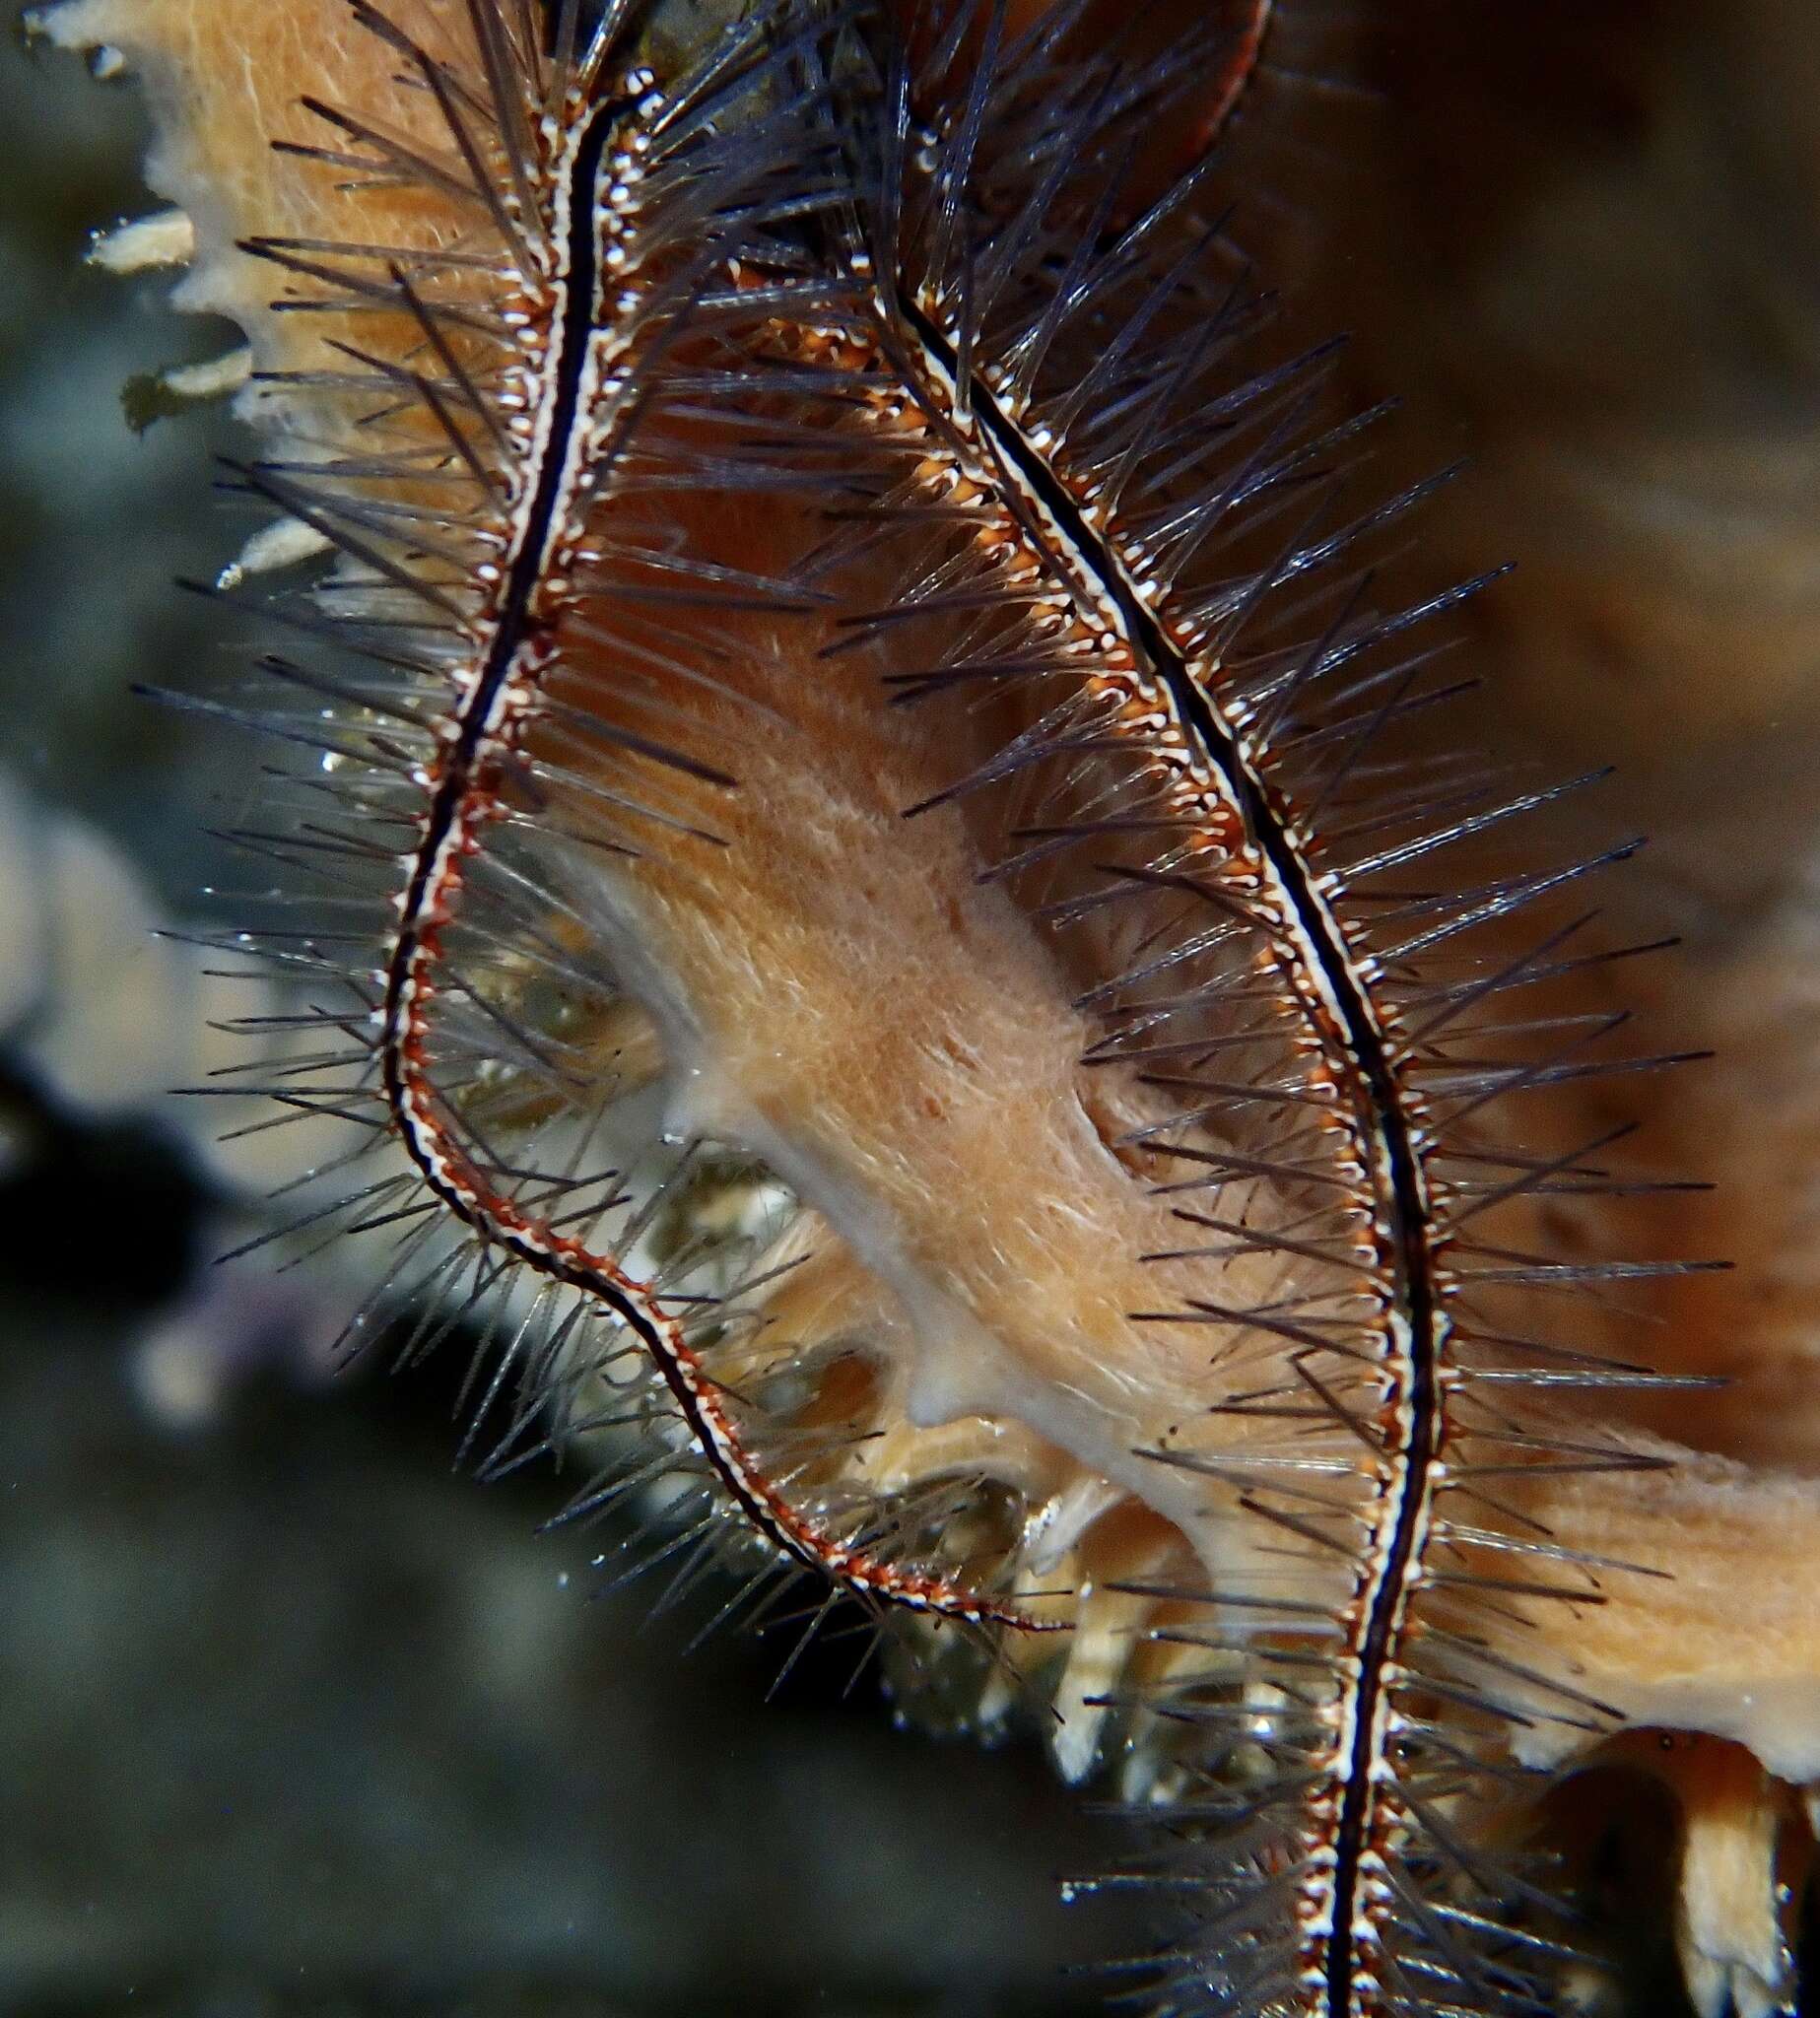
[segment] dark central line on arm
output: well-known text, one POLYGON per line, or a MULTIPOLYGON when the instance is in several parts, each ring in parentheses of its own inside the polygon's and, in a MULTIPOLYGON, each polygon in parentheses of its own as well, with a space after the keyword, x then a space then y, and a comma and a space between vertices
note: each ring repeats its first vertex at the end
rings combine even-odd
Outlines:
MULTIPOLYGON (((1387 1216, 1393 1300, 1408 1323, 1410 1356, 1409 1434, 1400 1457, 1403 1467, 1379 1587, 1360 1639, 1356 1716, 1336 1832, 1332 1930, 1328 1943, 1324 1992, 1327 2018, 1350 2018, 1359 1861, 1373 1823, 1372 1763, 1373 1735, 1439 1434, 1438 1308, 1428 1253, 1428 1219, 1414 1131, 1379 1020, 1331 915, 1311 887, 1310 876, 1269 789, 1243 752, 1180 650, 1132 587, 1122 569, 1096 558, 1104 544, 1077 503, 977 372, 966 390, 970 407, 1000 456, 1043 504, 1119 614, 1127 638, 1169 691, 1176 712, 1219 774, 1295 908, 1302 937, 1338 1007, 1347 1053, 1369 1110, 1366 1120, 1382 1147, 1389 1180, 1387 1216)), ((912 299, 899 296, 904 322, 959 387, 956 349, 912 299)))

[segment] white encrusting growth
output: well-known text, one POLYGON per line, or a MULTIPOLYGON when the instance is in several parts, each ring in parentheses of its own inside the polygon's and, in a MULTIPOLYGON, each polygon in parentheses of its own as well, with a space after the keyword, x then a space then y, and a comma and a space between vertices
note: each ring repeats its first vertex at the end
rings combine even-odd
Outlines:
POLYGON ((239 346, 215 358, 190 365, 167 368, 160 375, 160 382, 167 391, 180 399, 200 402, 228 398, 246 385, 253 370, 252 354, 248 346, 239 346))
POLYGON ((222 571, 217 585, 225 591, 239 587, 249 577, 280 572, 334 552, 334 543, 325 531, 297 517, 283 516, 260 528, 246 540, 236 560, 222 571))
POLYGON ((152 269, 186 264, 195 254, 195 234, 191 220, 184 210, 172 208, 121 224, 108 232, 95 234, 88 255, 89 263, 114 275, 128 275, 152 269))

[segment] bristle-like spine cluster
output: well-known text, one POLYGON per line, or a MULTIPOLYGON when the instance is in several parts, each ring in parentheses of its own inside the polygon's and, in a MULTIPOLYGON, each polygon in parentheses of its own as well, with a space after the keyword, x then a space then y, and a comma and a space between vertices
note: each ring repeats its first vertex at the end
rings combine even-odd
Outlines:
MULTIPOLYGON (((259 465, 245 482, 339 551, 334 640, 406 676, 405 695, 327 689, 389 725, 337 755, 379 774, 338 788, 378 829, 411 828, 392 927, 359 1064, 367 1090, 337 1090, 342 1103, 384 1102, 392 1133, 432 1198, 477 1238, 489 1282, 510 1261, 638 1339, 728 1499, 786 1564, 817 1573, 869 1607, 896 1607, 972 1624, 1053 1630, 997 1597, 876 1548, 852 1518, 834 1531, 792 1497, 746 1442, 699 1342, 732 1322, 719 1298, 667 1288, 626 1261, 659 1197, 614 1187, 619 1172, 518 1171, 493 1155, 464 1102, 442 1005, 452 995, 492 1017, 486 1041, 466 1040, 465 1071, 496 1069, 502 1043, 549 1081, 539 1044, 459 972, 455 930, 498 839, 552 795, 528 737, 566 715, 550 678, 608 589, 597 513, 644 482, 690 483, 687 452, 648 418, 686 348, 719 340, 758 303, 774 314, 798 285, 769 258, 768 233, 814 207, 815 162, 801 80, 830 31, 815 8, 775 7, 666 87, 621 56, 640 9, 615 3, 581 34, 578 8, 561 9, 548 44, 533 10, 471 0, 452 49, 434 50, 364 0, 354 0, 357 23, 397 55, 437 108, 440 154, 353 110, 306 101, 306 108, 366 154, 287 143, 289 151, 372 179, 429 188, 468 213, 457 246, 335 245, 265 239, 247 247, 305 281, 335 290, 282 305, 376 315, 405 362, 335 339, 358 372, 309 375, 311 390, 385 404, 354 425, 396 445, 317 466, 259 465), (635 1203, 605 1240, 567 1230, 635 1203)), ((780 586, 691 560, 657 524, 647 546, 620 552, 628 597, 662 595, 648 577, 669 574, 673 600, 712 606, 717 593, 782 596, 780 586)), ((735 781, 715 767, 634 727, 586 723, 641 778, 666 769, 726 789, 735 781)), ((664 822, 659 793, 641 781, 610 796, 615 831, 579 837, 593 846, 632 852, 622 822, 664 822)), ((630 658, 662 664, 663 626, 620 620, 610 638, 630 658)), ((614 992, 612 980, 537 952, 557 982, 614 992)), ((320 693, 321 678, 270 661, 267 668, 320 693)), ((523 925, 494 921, 475 934, 490 947, 523 925)))
POLYGON ((1495 1629, 1522 1600, 1603 1603, 1599 1571, 1501 1506, 1491 1482, 1511 1472, 1631 1466, 1628 1450, 1514 1408, 1525 1393, 1651 1383, 1649 1373, 1508 1335, 1474 1311, 1474 1284, 1562 1284, 1656 1272, 1648 1265, 1578 1265, 1478 1244, 1470 1221, 1564 1177, 1597 1190, 1596 1142, 1552 1159, 1498 1158, 1470 1130, 1489 1102, 1574 1074, 1651 1068, 1665 1060, 1487 1062, 1449 1055, 1466 1013, 1553 975, 1570 923, 1476 979, 1430 978, 1421 962, 1629 851, 1467 891, 1385 894, 1379 878, 1545 805, 1558 794, 1432 784, 1361 823, 1347 786, 1382 729, 1437 698, 1420 684, 1427 654, 1385 665, 1385 646, 1479 583, 1385 620, 1362 609, 1370 577, 1344 578, 1346 557, 1419 492, 1335 527, 1316 523, 1345 429, 1314 437, 1294 367, 1232 385, 1227 356, 1248 315, 1240 288, 1205 291, 1212 229, 1192 223, 1195 173, 1122 225, 1121 135, 1180 88, 1181 51, 1145 76, 1064 58, 1069 9, 1007 49, 1001 9, 965 7, 878 74, 878 148, 849 263, 870 294, 873 325, 825 333, 847 366, 865 356, 892 384, 868 420, 888 448, 879 513, 964 525, 922 535, 872 634, 932 644, 897 698, 1036 693, 1019 732, 930 804, 1027 787, 997 875, 1013 880, 1154 835, 1140 853, 1095 862, 1077 893, 1039 911, 1059 928, 1139 899, 1154 907, 1130 968, 1083 996, 1106 1020, 1095 1062, 1126 1062, 1185 1103, 1132 1132, 1128 1145, 1207 1172, 1164 1190, 1212 1188, 1226 1211, 1179 1215, 1222 1240, 1156 1259, 1274 1252, 1302 1275, 1301 1293, 1249 1309, 1194 1298, 1139 1321, 1201 1326, 1239 1366, 1273 1351, 1278 1378, 1233 1393, 1229 1414, 1291 1425, 1277 1449, 1232 1455, 1165 1446, 1152 1455, 1221 1482, 1279 1538, 1255 1582, 1154 1589, 1272 1680, 1242 1715, 1256 1763, 1231 1783, 1232 1739, 1211 1754, 1233 1861, 1209 1870, 1203 1942, 1165 1965, 1167 2013, 1504 2012, 1541 2008, 1537 1961, 1564 1953, 1537 1932, 1500 1926, 1505 1882, 1462 1846, 1445 1819, 1509 1769, 1494 1735, 1503 1720, 1591 1722, 1617 1715, 1499 1649, 1495 1629), (1301 522, 1258 563, 1214 572, 1207 557, 1255 538, 1287 503, 1301 522), (1222 1149, 1219 1133, 1269 1110, 1297 1118, 1261 1145, 1222 1149), (1329 605, 1306 645, 1255 647, 1283 608, 1300 621, 1329 605))
MULTIPOLYGON (((779 1398, 846 1366, 842 1333, 769 1357, 767 1297, 808 1258, 800 1198, 782 1238, 766 1216, 783 1184, 748 1141, 665 1138, 661 1049, 610 880, 668 845, 714 849, 714 794, 737 789, 724 715, 755 708, 730 613, 838 626, 817 667, 854 666, 966 757, 906 818, 965 817, 983 868, 1071 983, 1084 1075, 1108 1085, 1104 1149, 1181 1228, 1179 1245, 1139 1257, 1167 1287, 1129 1324, 1201 1341, 1230 1384, 1136 1456, 1207 1496, 1207 1518, 1169 1576, 1126 1584, 1152 1646, 1190 1649, 1139 1705, 1183 1732, 1178 1830, 1201 1923, 1152 1968, 1158 2018, 1350 2018, 1539 2011, 1559 1949, 1527 1884, 1472 1847, 1474 1817, 1512 1772, 1510 1731, 1543 1720, 1599 1728, 1613 1714, 1520 1653, 1524 1605, 1602 1603, 1613 1565, 1566 1549, 1521 1511, 1521 1476, 1642 1461, 1561 1415, 1559 1398, 1653 1378, 1521 1326, 1512 1297, 1649 1273, 1644 1266, 1554 1260, 1480 1232, 1539 1197, 1619 1187, 1590 1143, 1559 1154, 1507 1147, 1489 1110, 1562 1079, 1663 1062, 1600 1056, 1609 1021, 1502 1008, 1583 966, 1580 917, 1513 924, 1626 850, 1532 873, 1395 888, 1398 872, 1488 835, 1556 796, 1383 755, 1383 741, 1447 695, 1407 636, 1477 584, 1389 616, 1373 611, 1364 545, 1422 492, 1338 517, 1333 503, 1359 422, 1318 420, 1322 356, 1257 363, 1261 303, 1226 260, 1207 168, 1140 193, 1132 134, 1195 101, 1198 50, 1133 66, 1080 52, 1081 5, 1055 6, 1014 40, 1000 5, 932 6, 903 34, 877 12, 764 6, 683 77, 657 80, 629 56, 637 7, 462 0, 431 39, 353 0, 428 110, 408 133, 355 106, 308 104, 335 140, 290 150, 372 192, 424 191, 463 222, 426 239, 258 242, 305 290, 281 304, 373 327, 286 390, 335 413, 325 453, 253 466, 242 482, 336 550, 327 577, 275 614, 342 652, 352 672, 266 661, 309 710, 263 723, 327 755, 290 831, 246 840, 343 878, 348 929, 266 935, 267 957, 341 998, 299 1019, 333 1042, 277 1090, 299 1111, 350 1120, 406 1165, 309 1211, 334 1232, 402 1226, 386 1286, 488 1316, 531 1395, 499 1444, 500 1466, 549 1445, 535 1411, 562 1402, 567 1432, 645 1440, 579 1507, 679 1468, 712 1487, 781 1564, 862 1601, 984 1629, 1062 1624, 1013 1601, 1026 1535, 956 1568, 967 1481, 887 1505, 848 1485, 839 1413, 779 1398), (825 517, 812 550, 777 568, 695 542, 710 493, 825 517)), ((1248 75, 1271 18, 1261 5, 1219 78, 1248 75)))

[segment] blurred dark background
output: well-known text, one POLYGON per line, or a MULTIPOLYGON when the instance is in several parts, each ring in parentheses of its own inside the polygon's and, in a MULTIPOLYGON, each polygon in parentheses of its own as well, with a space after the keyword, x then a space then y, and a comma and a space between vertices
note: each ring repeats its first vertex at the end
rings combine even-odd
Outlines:
MULTIPOLYGON (((245 880, 206 837, 245 761, 236 740, 126 697, 134 679, 184 685, 219 647, 215 615, 169 582, 216 572, 248 528, 211 499, 207 458, 234 431, 209 410, 132 429, 122 387, 231 346, 233 330, 169 313, 159 278, 122 282, 81 264, 89 231, 157 207, 137 180, 144 125, 130 81, 93 82, 71 58, 3 51, 0 72, 0 2010, 25 2014, 536 2014, 1055 2018, 1099 2008, 1099 1989, 1060 1971, 1130 1939, 1095 1909, 1063 1910, 1052 1880, 1103 1861, 1109 1845, 1029 1745, 996 1756, 892 1729, 875 1681, 831 1645, 764 1703, 779 1650, 725 1637, 683 1652, 719 1593, 650 1623, 640 1592, 588 1601, 595 1536, 533 1534, 561 1488, 536 1476, 485 1490, 451 1471, 456 1368, 325 1375, 343 1285, 210 1266, 256 1219, 256 1168, 211 1150, 209 1116, 164 1096, 212 1062, 194 964, 148 939, 155 923, 209 915, 205 887, 245 880)), ((1441 572, 1517 556, 1521 572, 1469 621, 1500 697, 1489 730, 1546 757, 1625 759, 1629 808, 1661 838, 1667 867, 1640 903, 1710 936, 1811 912, 1820 656, 1820 21, 1812 0, 1283 2, 1279 59, 1234 137, 1242 230, 1288 291, 1291 330, 1353 329, 1349 390, 1407 402, 1385 476, 1470 453, 1474 472, 1423 529, 1441 572)))

